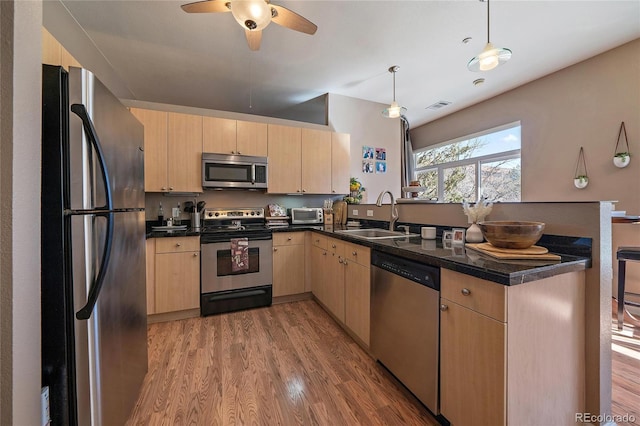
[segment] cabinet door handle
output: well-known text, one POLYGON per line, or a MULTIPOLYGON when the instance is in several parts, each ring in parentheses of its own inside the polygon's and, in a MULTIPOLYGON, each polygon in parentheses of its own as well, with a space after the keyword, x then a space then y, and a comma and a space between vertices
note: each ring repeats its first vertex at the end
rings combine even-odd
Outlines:
POLYGON ((357 252, 355 251, 353 251, 352 254, 353 256, 357 256, 357 252))
POLYGON ((180 247, 183 245, 180 243, 176 243, 176 247, 180 247))
POLYGON ((293 238, 289 237, 288 236, 287 241, 291 241, 292 239, 293 238))
POLYGON ((161 190, 164 191, 166 190, 166 187, 162 186, 164 187, 161 187, 161 190))
POLYGON ((332 193, 335 193, 337 191, 333 190, 332 189, 332 193))
POLYGON ((332 244, 332 248, 334 248, 335 250, 336 246, 335 244, 334 244, 332 244))
POLYGON ((339 260, 338 260, 341 265, 343 263, 343 261, 339 256, 339 260))
POLYGON ((236 152, 238 153, 236 154, 241 155, 241 152, 239 151, 236 152))
POLYGON ((343 262, 344 266, 347 266, 348 264, 347 260, 345 259, 343 262))
POLYGON ((325 252, 323 252, 322 255, 325 256, 328 254, 325 252))
POLYGON ((174 189, 171 185, 171 187, 169 187, 169 190, 172 191, 174 189))
POLYGON ((274 246, 273 251, 276 252, 277 250, 276 246, 275 248, 274 246))
POLYGON ((472 293, 471 292, 469 289, 465 288, 464 287, 461 291, 462 294, 466 296, 468 296, 472 293))
POLYGON ((302 191, 303 193, 307 191, 305 190, 304 188, 302 191))
POLYGON ((441 304, 440 306, 440 310, 443 312, 448 310, 448 305, 444 304, 441 304))
POLYGON ((318 242, 321 240, 317 239, 315 241, 316 243, 320 243, 318 242))
POLYGON ((193 256, 196 257, 198 256, 198 253, 196 252, 194 252, 193 256))
POLYGON ((232 154, 235 154, 235 151, 231 151, 232 154))

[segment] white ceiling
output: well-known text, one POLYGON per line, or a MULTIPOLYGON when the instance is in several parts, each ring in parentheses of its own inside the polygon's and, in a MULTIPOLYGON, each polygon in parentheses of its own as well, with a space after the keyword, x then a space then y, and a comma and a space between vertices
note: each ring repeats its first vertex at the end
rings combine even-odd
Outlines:
POLYGON ((392 76, 387 70, 392 64, 401 67, 396 75, 397 101, 408 109, 406 115, 413 128, 486 99, 640 37, 640 0, 610 1, 525 1, 495 0, 491 2, 491 40, 496 46, 511 48, 513 58, 503 66, 485 73, 474 73, 466 70, 466 62, 482 50, 486 41, 486 4, 477 0, 417 1, 373 0, 369 1, 323 0, 272 1, 302 15, 318 26, 317 34, 310 36, 272 24, 264 29, 261 50, 249 51, 243 31, 230 14, 186 14, 179 6, 190 1, 167 1, 59 0, 99 50, 124 84, 115 93, 123 98, 254 114, 267 116, 325 93, 332 93, 388 104, 392 99, 392 76), (425 107, 442 100, 451 101, 451 105, 438 111, 429 111, 425 107), (487 80, 482 86, 473 86, 473 80, 482 77, 487 80), (462 44, 464 37, 473 37, 470 43, 462 44))

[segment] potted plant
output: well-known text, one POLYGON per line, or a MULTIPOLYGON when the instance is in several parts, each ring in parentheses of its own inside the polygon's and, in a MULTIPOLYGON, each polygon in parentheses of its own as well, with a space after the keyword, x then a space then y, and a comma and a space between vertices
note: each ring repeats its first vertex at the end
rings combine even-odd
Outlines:
POLYGON ((620 128, 614 151, 614 155, 613 160, 614 165, 619 168, 624 168, 629 164, 630 160, 630 156, 628 139, 624 122, 622 122, 620 128), (620 144, 620 139, 623 139, 626 146, 626 151, 618 152, 618 148, 620 144))
POLYGON ((344 201, 350 204, 359 204, 362 200, 365 189, 359 181, 356 178, 352 177, 350 179, 350 193, 348 196, 344 197, 344 201))
POLYGON ((588 176, 584 175, 579 175, 574 178, 574 184, 576 188, 581 189, 585 188, 588 184, 588 176))
POLYGON ((623 168, 627 166, 630 162, 630 153, 628 152, 619 152, 621 153, 616 153, 613 158, 613 162, 615 166, 619 168, 623 168))

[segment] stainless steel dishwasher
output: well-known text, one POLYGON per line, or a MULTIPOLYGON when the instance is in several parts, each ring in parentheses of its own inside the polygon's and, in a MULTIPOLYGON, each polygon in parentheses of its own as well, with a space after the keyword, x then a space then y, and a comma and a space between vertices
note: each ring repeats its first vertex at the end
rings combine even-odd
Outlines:
POLYGON ((439 414, 439 311, 440 269, 435 267, 374 250, 371 255, 372 274, 371 333, 371 349, 376 358, 397 378, 434 414, 439 414))

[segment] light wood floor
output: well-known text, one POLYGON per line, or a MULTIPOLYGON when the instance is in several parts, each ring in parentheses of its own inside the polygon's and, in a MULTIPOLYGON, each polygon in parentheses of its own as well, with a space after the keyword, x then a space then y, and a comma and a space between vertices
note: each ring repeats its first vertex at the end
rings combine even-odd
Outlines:
POLYGON ((616 324, 612 324, 612 380, 613 384, 612 391, 612 413, 616 415, 634 417, 636 421, 619 421, 617 425, 640 425, 640 322, 634 321, 626 321, 623 331, 618 331, 616 324))
POLYGON ((435 419, 379 365, 374 362, 315 302, 308 300, 240 312, 150 325, 148 334, 149 354, 149 368, 138 402, 127 425, 229 425, 238 424, 273 425, 438 425, 435 419))

